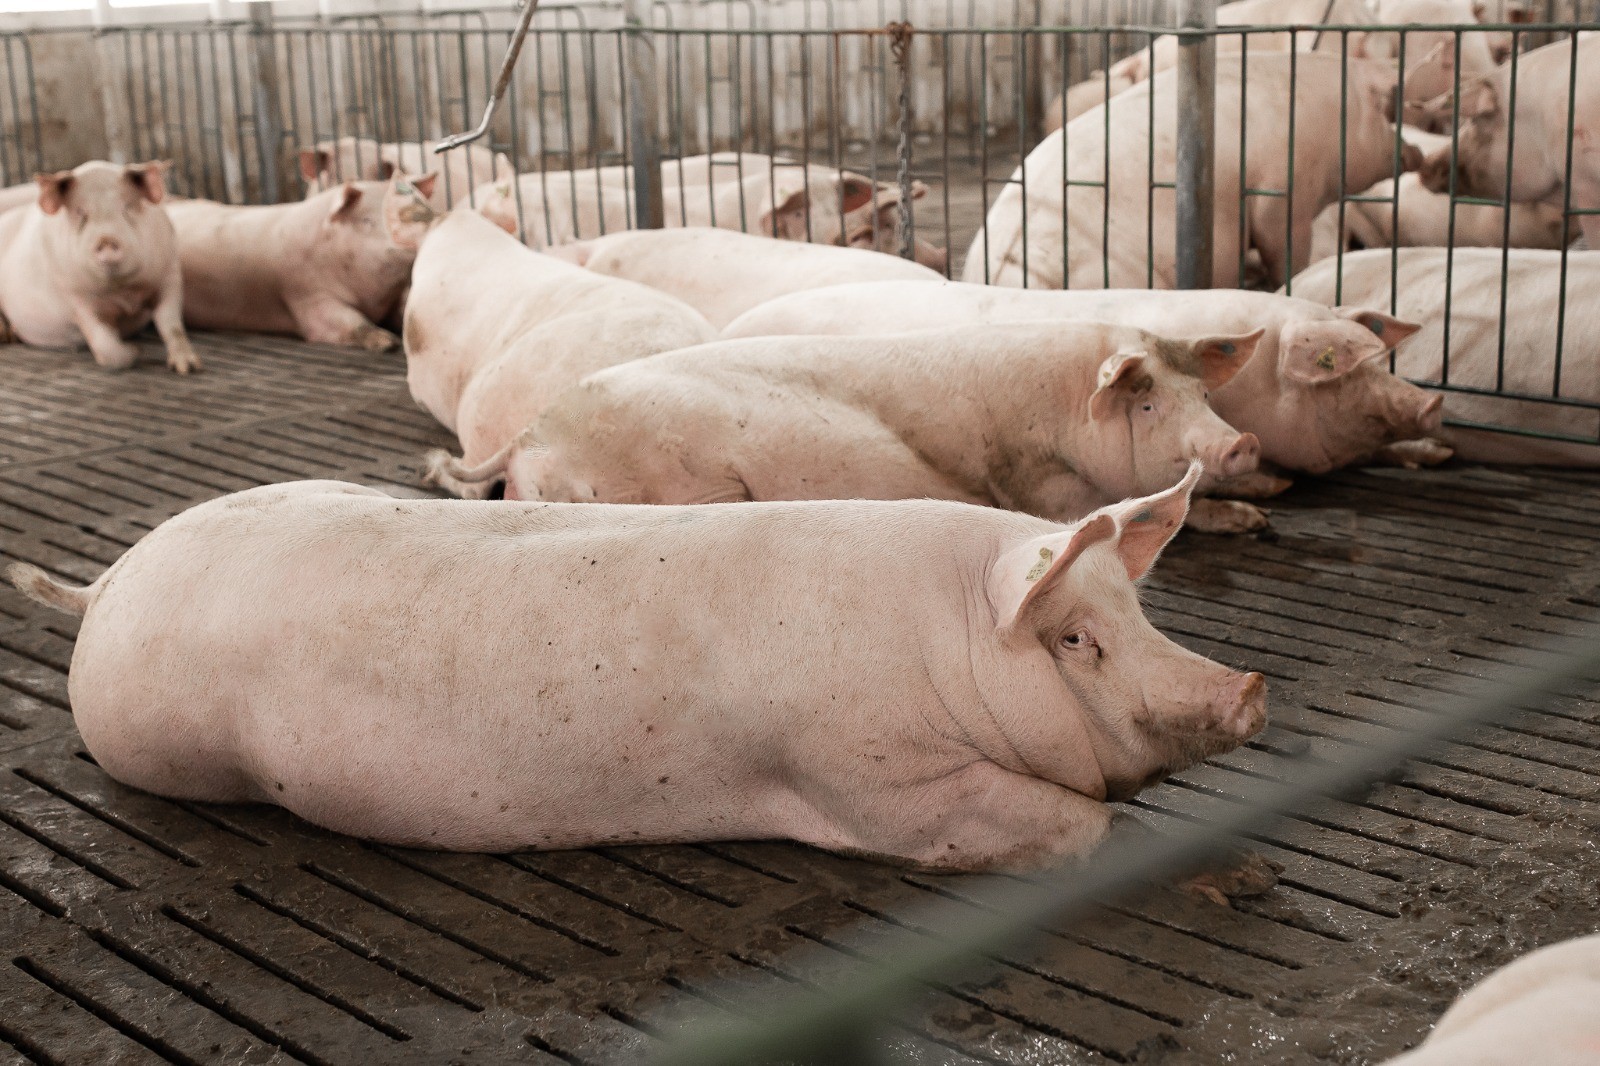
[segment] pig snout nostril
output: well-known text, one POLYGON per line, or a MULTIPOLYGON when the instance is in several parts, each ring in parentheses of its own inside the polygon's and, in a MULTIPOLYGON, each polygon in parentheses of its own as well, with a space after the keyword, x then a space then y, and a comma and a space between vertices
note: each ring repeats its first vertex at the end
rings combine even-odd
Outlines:
POLYGON ((1219 465, 1224 476, 1234 476, 1254 470, 1259 460, 1260 447, 1258 439, 1252 434, 1240 435, 1223 455, 1219 465))

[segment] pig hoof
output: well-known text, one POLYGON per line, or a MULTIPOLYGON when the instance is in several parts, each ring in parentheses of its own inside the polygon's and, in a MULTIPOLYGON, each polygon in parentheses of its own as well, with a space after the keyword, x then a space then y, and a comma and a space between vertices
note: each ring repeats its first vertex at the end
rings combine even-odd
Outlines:
POLYGON ((173 371, 181 375, 198 372, 202 369, 202 364, 197 354, 191 350, 187 352, 168 352, 167 365, 173 371))
POLYGON ((1252 851, 1231 855, 1213 867, 1179 884, 1178 889, 1183 893, 1227 907, 1233 899, 1257 897, 1266 893, 1276 886, 1280 867, 1252 851))
POLYGON ((1211 489, 1209 495, 1229 499, 1261 499, 1279 495, 1294 485, 1291 479, 1260 470, 1228 478, 1219 479, 1211 489))
POLYGON ((1386 446, 1378 452, 1374 461, 1376 465, 1388 465, 1411 469, 1437 466, 1451 458, 1454 453, 1450 447, 1432 438, 1422 438, 1415 440, 1398 442, 1386 446))
POLYGON ((365 328, 355 337, 355 345, 371 352, 382 352, 392 350, 398 347, 400 343, 399 338, 388 331, 375 326, 365 328))
POLYGON ((1266 510, 1251 504, 1233 500, 1200 499, 1193 502, 1185 522, 1186 527, 1200 532, 1218 534, 1231 534, 1251 532, 1265 529, 1269 524, 1266 510))

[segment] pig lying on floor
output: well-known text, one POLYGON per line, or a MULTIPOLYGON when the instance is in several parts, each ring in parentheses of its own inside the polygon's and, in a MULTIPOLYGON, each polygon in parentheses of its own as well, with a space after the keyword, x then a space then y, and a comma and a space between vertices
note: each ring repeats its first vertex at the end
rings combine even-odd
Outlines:
POLYGON ((450 472, 482 480, 506 476, 506 498, 572 502, 681 504, 764 500, 935 498, 1004 507, 1059 521, 1073 521, 1110 502, 1159 490, 1197 458, 1213 476, 1235 476, 1256 470, 1259 442, 1228 425, 1205 404, 1205 390, 1223 385, 1249 358, 1262 333, 1177 340, 1099 323, 1062 323, 1047 332, 1030 325, 983 326, 866 338, 766 337, 704 345, 625 363, 591 375, 552 401, 528 432, 479 470, 450 472))
POLYGON ((13 565, 10 579, 36 600, 83 616, 68 682, 74 716, 89 751, 113 778, 165 796, 199 801, 276 803, 323 827, 393 844, 470 851, 786 837, 835 850, 954 870, 1033 867, 1093 850, 1112 825, 1111 801, 1246 740, 1266 724, 1263 676, 1232 671, 1169 642, 1144 619, 1134 587, 1182 523, 1199 466, 1160 494, 1110 506, 1069 527, 995 509, 932 501, 840 501, 695 507, 603 507, 396 499, 370 488, 325 480, 264 486, 201 504, 159 526, 87 588, 65 588, 31 565, 13 565))

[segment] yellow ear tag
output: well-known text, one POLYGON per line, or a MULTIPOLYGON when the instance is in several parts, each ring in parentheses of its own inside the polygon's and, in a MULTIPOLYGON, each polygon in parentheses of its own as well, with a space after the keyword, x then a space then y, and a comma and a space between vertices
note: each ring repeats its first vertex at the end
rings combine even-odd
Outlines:
POLYGON ((396 182, 396 190, 399 194, 406 195, 411 195, 416 191, 410 183, 402 179, 396 182))
POLYGON ((1320 353, 1316 360, 1316 366, 1321 369, 1328 371, 1332 371, 1335 367, 1334 348, 1330 347, 1320 353))
POLYGON ((1024 579, 1030 582, 1037 581, 1047 572, 1054 556, 1053 551, 1047 547, 1041 547, 1039 559, 1027 573, 1024 579))

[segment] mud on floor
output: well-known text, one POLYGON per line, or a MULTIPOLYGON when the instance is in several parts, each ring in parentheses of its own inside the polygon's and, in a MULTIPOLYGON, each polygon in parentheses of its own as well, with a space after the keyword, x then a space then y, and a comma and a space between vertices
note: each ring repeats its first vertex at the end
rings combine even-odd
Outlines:
MULTIPOLYGON (((115 785, 83 753, 66 705, 74 620, 37 608, 7 588, 0 595, 0 1061, 607 1062, 638 1056, 683 1017, 717 1007, 722 981, 823 981, 850 961, 838 946, 850 931, 885 929, 895 910, 932 892, 960 895, 961 879, 913 874, 780 843, 628 848, 505 856, 442 855, 367 845, 309 827, 275 809, 171 803, 115 785)), ((1330 803, 1257 842, 1285 871, 1273 892, 1230 911, 1163 890, 1048 934, 983 985, 938 991, 893 1041, 915 1062, 1004 1063, 1371 1063, 1414 1043, 1459 987, 1531 947, 1600 928, 1600 700, 1576 689, 1543 713, 1519 711, 1351 802, 1330 803)), ((1378 471, 1304 482, 1276 505, 1273 532, 1256 540, 1182 536, 1144 593, 1159 626, 1199 652, 1270 675, 1274 722, 1255 744, 1142 795, 1137 806, 1163 829, 1229 807, 1243 784, 1305 754, 1331 758, 1419 717, 1421 707, 1552 634, 1569 632, 1600 603, 1600 476, 1460 467, 1425 473, 1378 471)), ((150 358, 129 375, 104 375, 85 358, 0 348, 0 553, 87 582, 155 524, 194 502, 261 483, 332 476, 416 492, 422 450, 451 441, 408 401, 400 357, 344 353, 265 338, 199 338, 206 373, 179 380, 150 358)))

